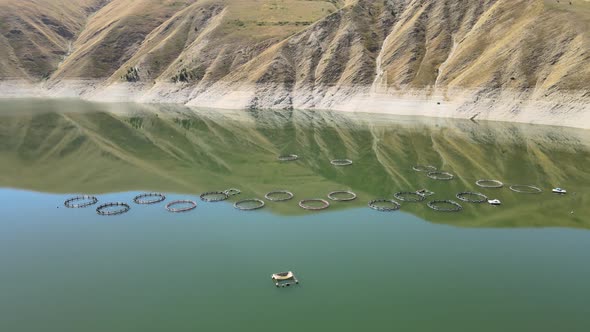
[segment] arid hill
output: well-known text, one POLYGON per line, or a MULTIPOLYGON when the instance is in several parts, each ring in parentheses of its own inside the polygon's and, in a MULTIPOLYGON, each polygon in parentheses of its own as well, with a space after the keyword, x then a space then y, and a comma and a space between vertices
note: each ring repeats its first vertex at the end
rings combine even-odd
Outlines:
POLYGON ((274 0, 0 0, 0 75, 2 95, 16 94, 6 82, 32 82, 46 94, 80 96, 91 99, 186 103, 190 105, 232 108, 292 108, 360 110, 493 119, 560 124, 589 127, 590 73, 590 1, 585 0, 274 0))

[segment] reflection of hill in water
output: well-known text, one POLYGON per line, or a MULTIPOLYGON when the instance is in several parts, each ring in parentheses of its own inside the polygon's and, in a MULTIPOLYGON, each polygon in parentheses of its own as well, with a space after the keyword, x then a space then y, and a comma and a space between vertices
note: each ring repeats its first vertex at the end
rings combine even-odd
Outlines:
MULTIPOLYGON (((449 215, 431 212, 425 205, 404 204, 404 209, 431 221, 464 226, 504 227, 511 226, 551 226, 590 227, 584 217, 589 211, 587 190, 590 186, 590 174, 583 169, 590 164, 587 132, 563 128, 434 119, 390 118, 379 115, 355 115, 321 112, 228 111, 197 111, 175 106, 133 105, 102 105, 73 102, 36 102, 37 106, 19 102, 0 104, 0 109, 11 108, 0 117, 0 186, 59 193, 82 192, 97 193, 139 190, 148 190, 196 194, 204 191, 236 187, 244 191, 243 197, 262 197, 266 191, 289 188, 298 198, 323 196, 331 190, 351 189, 359 194, 359 200, 352 204, 334 204, 338 207, 363 206, 374 197, 390 197, 395 191, 412 190, 425 187, 437 192, 437 198, 453 198, 458 191, 477 190, 474 181, 481 178, 497 178, 509 183, 528 183, 541 186, 547 190, 558 185, 568 188, 573 194, 559 198, 548 193, 528 196, 511 192, 507 189, 482 191, 503 200, 505 204, 502 208, 466 205, 463 213, 449 215), (437 182, 411 170, 413 164, 431 164, 459 175, 452 182, 437 182), (356 164, 347 168, 335 168, 328 163, 331 158, 352 158, 356 164), (278 163, 275 156, 283 153, 298 153, 303 159, 293 163, 278 163), (29 111, 41 107, 48 112, 29 111), (51 112, 64 109, 68 112, 51 112)), ((286 204, 268 204, 276 213, 303 214, 294 201, 286 204)))

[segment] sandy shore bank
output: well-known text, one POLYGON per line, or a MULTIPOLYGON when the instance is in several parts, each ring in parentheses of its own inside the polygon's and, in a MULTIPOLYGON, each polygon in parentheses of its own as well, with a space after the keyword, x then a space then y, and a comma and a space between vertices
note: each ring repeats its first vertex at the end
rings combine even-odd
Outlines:
POLYGON ((122 83, 104 85, 102 81, 78 80, 51 84, 33 84, 21 81, 0 81, 0 98, 80 98, 85 100, 105 102, 175 103, 195 107, 234 109, 260 108, 265 109, 286 109, 331 110, 349 112, 380 113, 398 115, 416 115, 420 116, 502 121, 572 127, 590 129, 590 91, 561 92, 539 95, 532 91, 465 90, 457 89, 441 91, 417 90, 401 90, 376 91, 368 87, 325 87, 321 89, 315 89, 304 87, 286 87, 282 85, 244 85, 222 82, 206 87, 167 83, 158 83, 154 85, 122 83))

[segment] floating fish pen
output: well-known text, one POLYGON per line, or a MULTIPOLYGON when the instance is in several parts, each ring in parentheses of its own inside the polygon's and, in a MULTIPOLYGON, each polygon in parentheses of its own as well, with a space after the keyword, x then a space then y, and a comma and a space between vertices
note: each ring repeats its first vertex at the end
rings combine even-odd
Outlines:
POLYGON ((136 204, 143 205, 148 205, 160 203, 166 199, 166 196, 160 193, 144 193, 146 194, 141 194, 135 197, 133 200, 136 204))
POLYGON ((415 203, 424 201, 426 198, 425 196, 417 192, 398 192, 394 194, 395 198, 403 202, 406 202, 415 203))
POLYGON ((275 284, 276 287, 288 287, 294 284, 299 284, 298 280, 292 271, 287 271, 289 272, 285 272, 275 273, 271 275, 271 278, 275 284))
POLYGON ((329 202, 323 199, 304 199, 306 200, 302 200, 299 202, 299 206, 303 209, 313 211, 323 210, 328 208, 331 204, 329 202), (319 206, 314 206, 309 204, 311 203, 318 203, 322 204, 319 206))
POLYGON ((287 155, 282 155, 278 157, 278 160, 281 161, 285 162, 288 161, 294 161, 299 159, 299 156, 295 154, 289 154, 287 155))
POLYGON ((357 196, 354 192, 350 191, 335 191, 331 192, 327 195, 330 200, 335 201, 350 201, 354 200, 358 197, 357 196), (338 196, 343 196, 341 195, 345 195, 345 197, 340 197, 338 196))
POLYGON ((228 199, 229 199, 229 195, 224 191, 212 191, 210 192, 206 192, 200 195, 200 199, 205 202, 217 202, 224 201, 228 199))
POLYGON ((427 189, 420 189, 416 191, 416 193, 421 195, 425 197, 431 196, 435 194, 435 192, 433 192, 427 189))
POLYGON ((241 193, 241 190, 235 188, 231 188, 224 191, 223 191, 228 197, 232 197, 237 195, 241 193))
POLYGON ((475 192, 461 192, 456 195, 457 198, 462 201, 470 203, 484 203, 488 201, 488 197, 485 195, 481 193, 475 192))
POLYGON ((197 207, 197 203, 191 200, 178 200, 168 203, 166 206, 166 210, 172 213, 179 213, 191 211, 197 207), (181 207, 176 207, 179 206, 181 207))
POLYGON ((459 212, 463 209, 461 205, 458 203, 454 201, 450 200, 436 200, 428 202, 428 207, 436 211, 443 212, 459 212))
POLYGON ((265 206, 265 202, 259 199, 245 199, 234 203, 234 208, 244 211, 251 211, 260 209, 264 207, 265 206))
POLYGON ((64 201, 64 206, 68 208, 83 208, 91 206, 99 202, 96 196, 82 195, 84 196, 79 196, 71 198, 68 199, 64 201))
POLYGON ((533 185, 512 185, 508 188, 513 191, 518 193, 529 194, 540 194, 543 190, 533 185))
POLYGON ((435 166, 429 165, 417 165, 412 167, 413 170, 419 172, 434 172, 438 170, 435 166))
POLYGON ((107 216, 111 216, 120 215, 126 213, 131 209, 130 207, 127 203, 119 202, 116 202, 112 203, 108 203, 101 205, 97 207, 96 212, 98 215, 107 216), (113 210, 108 210, 113 207, 119 207, 119 209, 113 210))
POLYGON ((270 201, 275 202, 279 202, 291 200, 293 197, 294 199, 294 194, 288 191, 284 190, 279 190, 275 191, 272 191, 266 194, 265 193, 265 198, 270 201))
POLYGON ((349 166, 353 164, 353 161, 349 159, 335 159, 330 161, 330 163, 334 166, 349 166))
POLYGON ((435 180, 448 181, 454 179, 455 176, 452 174, 448 172, 442 171, 433 171, 435 172, 430 172, 426 175, 430 178, 435 180))
POLYGON ((368 205, 371 209, 382 212, 391 212, 399 210, 401 208, 401 204, 394 200, 386 199, 376 199, 369 202, 368 205), (383 206, 383 204, 387 204, 387 206, 383 206))
POLYGON ((499 181, 500 180, 484 179, 480 179, 475 182, 477 186, 484 188, 501 188, 504 186, 503 182, 499 181))

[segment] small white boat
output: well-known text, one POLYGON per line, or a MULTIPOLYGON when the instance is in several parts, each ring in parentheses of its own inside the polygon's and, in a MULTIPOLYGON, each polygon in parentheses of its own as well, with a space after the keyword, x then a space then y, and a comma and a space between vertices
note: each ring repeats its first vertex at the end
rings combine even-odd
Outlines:
POLYGON ((491 199, 493 200, 488 200, 488 203, 492 205, 497 205, 495 206, 501 205, 501 201, 497 199, 491 199))
POLYGON ((564 189, 560 188, 555 188, 551 191, 554 193, 559 194, 565 194, 568 192, 564 189))

